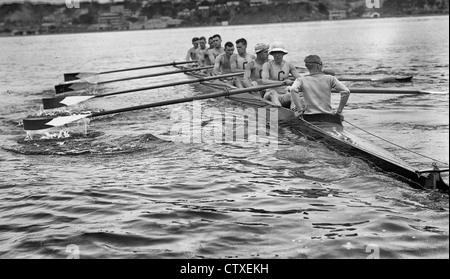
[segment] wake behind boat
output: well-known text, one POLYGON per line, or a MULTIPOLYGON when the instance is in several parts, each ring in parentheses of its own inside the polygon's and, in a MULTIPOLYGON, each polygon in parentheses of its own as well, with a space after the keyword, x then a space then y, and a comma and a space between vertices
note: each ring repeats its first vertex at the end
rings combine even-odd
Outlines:
MULTIPOLYGON (((436 167, 430 170, 422 171, 416 169, 391 153, 347 131, 338 115, 305 115, 302 117, 296 117, 293 111, 287 108, 274 106, 264 99, 249 93, 245 93, 237 95, 225 97, 242 105, 243 104, 256 108, 276 108, 278 112, 278 121, 293 128, 301 133, 311 140, 322 142, 331 150, 351 156, 362 159, 374 167, 382 171, 395 176, 398 179, 409 184, 415 188, 438 189, 444 192, 449 192, 449 187, 443 180, 440 173, 448 170, 440 170, 436 167)), ((235 87, 219 80, 215 80, 201 83, 205 86, 216 89, 231 89, 235 87)), ((185 72, 185 74, 198 79, 208 75, 200 71, 195 72, 185 72)), ((176 68, 183 69, 183 67, 175 66, 176 68)))

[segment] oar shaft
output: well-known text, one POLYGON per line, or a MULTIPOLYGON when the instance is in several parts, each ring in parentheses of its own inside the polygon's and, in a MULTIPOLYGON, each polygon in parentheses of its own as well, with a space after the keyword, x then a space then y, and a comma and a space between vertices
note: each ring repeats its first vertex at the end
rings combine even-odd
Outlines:
POLYGON ((363 88, 352 88, 350 89, 351 93, 359 93, 378 94, 429 94, 428 92, 419 90, 415 90, 395 89, 381 89, 363 88))
POLYGON ((172 100, 165 101, 154 103, 125 108, 107 111, 95 113, 92 114, 88 117, 95 117, 113 114, 132 111, 151 108, 164 106, 190 102, 197 100, 211 99, 214 98, 224 97, 250 92, 259 91, 284 85, 284 83, 276 83, 278 84, 273 84, 255 87, 249 88, 245 88, 233 90, 224 90, 220 92, 205 95, 201 95, 184 98, 172 100))
POLYGON ((100 95, 95 96, 94 98, 98 98, 103 97, 116 95, 135 92, 149 90, 167 87, 195 83, 202 82, 224 78, 239 76, 243 74, 243 72, 238 72, 240 73, 232 73, 224 75, 217 76, 213 76, 201 78, 176 82, 165 84, 156 85, 147 87, 139 88, 128 90, 119 91, 115 92, 107 93, 100 95))
POLYGON ((102 84, 116 82, 125 81, 129 80, 146 78, 160 76, 173 74, 189 72, 202 70, 209 69, 213 68, 213 66, 204 66, 206 67, 202 67, 187 69, 172 71, 163 72, 145 75, 132 77, 118 79, 99 82, 96 84, 102 84))
POLYGON ((137 67, 133 68, 114 70, 101 72, 98 74, 104 74, 115 73, 120 72, 137 70, 155 68, 159 67, 172 66, 188 64, 196 63, 199 61, 189 61, 177 62, 173 61, 175 62, 169 63, 159 64, 147 66, 137 67))

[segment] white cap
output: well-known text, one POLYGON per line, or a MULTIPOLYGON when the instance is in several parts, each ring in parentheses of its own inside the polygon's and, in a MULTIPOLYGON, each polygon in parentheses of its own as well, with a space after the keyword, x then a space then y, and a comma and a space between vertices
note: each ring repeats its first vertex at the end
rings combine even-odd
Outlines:
POLYGON ((269 54, 271 54, 273 52, 283 52, 284 54, 288 54, 288 53, 285 48, 284 44, 283 44, 279 42, 275 42, 270 46, 269 50, 269 54))

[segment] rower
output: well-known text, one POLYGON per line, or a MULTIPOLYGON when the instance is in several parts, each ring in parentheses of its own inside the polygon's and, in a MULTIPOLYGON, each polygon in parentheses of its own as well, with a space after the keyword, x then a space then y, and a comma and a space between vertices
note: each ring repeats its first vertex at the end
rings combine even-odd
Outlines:
MULTIPOLYGON (((234 44, 231 42, 227 42, 225 45, 225 52, 217 56, 212 73, 214 75, 219 75, 231 73, 231 56, 233 55, 235 48, 234 49, 234 44)), ((231 79, 226 81, 228 83, 234 83, 232 77, 231 79)))
POLYGON ((214 42, 213 37, 209 37, 208 40, 208 46, 209 44, 208 50, 211 49, 215 48, 214 47, 214 42))
POLYGON ((299 111, 296 112, 296 116, 303 115, 304 119, 310 121, 315 118, 314 115, 338 115, 341 122, 344 118, 342 113, 344 108, 348 101, 350 94, 350 90, 335 77, 324 73, 322 61, 320 57, 316 55, 308 55, 304 61, 306 66, 310 73, 310 74, 300 78, 297 78, 293 84, 289 89, 291 93, 293 101, 299 111), (341 95, 340 103, 335 113, 331 106, 331 92, 333 89, 338 91, 341 95))
MULTIPOLYGON (((300 77, 300 76, 295 66, 284 60, 284 56, 288 54, 283 43, 275 42, 270 46, 269 50, 269 54, 275 58, 271 61, 267 62, 263 65, 262 74, 262 80, 263 84, 270 84, 279 83, 280 81, 284 81, 286 85, 290 86, 293 82, 289 78, 290 73, 296 79, 300 77)), ((295 104, 291 100, 291 94, 289 94, 285 88, 278 88, 276 89, 271 89, 266 92, 264 96, 264 99, 268 100, 277 105, 293 109, 295 104)))
POLYGON ((210 61, 214 62, 219 55, 225 52, 224 49, 221 44, 222 44, 222 40, 220 35, 216 34, 212 37, 213 39, 213 45, 214 47, 208 50, 208 54, 210 61))
POLYGON ((197 60, 196 51, 197 47, 198 49, 199 41, 198 43, 199 39, 198 37, 193 37, 192 40, 193 47, 188 50, 186 57, 186 61, 193 61, 197 60))
MULTIPOLYGON (((246 39, 242 38, 241 38, 236 41, 236 45, 237 53, 232 55, 230 59, 231 67, 231 71, 234 72, 242 72, 244 71, 247 64, 255 59, 255 56, 248 53, 247 52, 247 43, 246 39)), ((235 77, 235 86, 236 86, 240 88, 244 88, 242 78, 235 77)))
POLYGON ((255 60, 251 61, 245 66, 245 70, 243 80, 243 85, 247 88, 254 86, 262 85, 262 69, 264 64, 269 61, 269 48, 270 46, 264 43, 258 43, 255 47, 255 52, 256 56, 255 60))
POLYGON ((198 41, 199 45, 197 49, 196 50, 196 55, 198 59, 198 63, 200 66, 200 67, 212 65, 212 63, 209 59, 208 52, 208 48, 206 48, 206 38, 204 37, 200 37, 198 41))

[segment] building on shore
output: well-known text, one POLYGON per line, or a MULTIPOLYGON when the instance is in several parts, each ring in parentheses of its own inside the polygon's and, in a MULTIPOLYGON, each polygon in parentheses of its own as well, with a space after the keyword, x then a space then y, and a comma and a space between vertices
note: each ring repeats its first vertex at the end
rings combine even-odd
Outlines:
POLYGON ((177 27, 181 26, 182 22, 182 20, 174 19, 170 17, 163 17, 152 19, 148 19, 144 16, 145 17, 139 17, 137 21, 129 24, 129 28, 130 30, 151 29, 159 29, 171 27, 177 27))
POLYGON ((250 5, 251 7, 258 6, 267 5, 272 4, 272 0, 250 0, 250 5))
POLYGON ((346 10, 330 10, 329 13, 329 20, 338 20, 347 18, 347 14, 346 10))
POLYGON ((363 18, 380 18, 381 16, 382 15, 378 12, 366 12, 360 16, 363 18))

